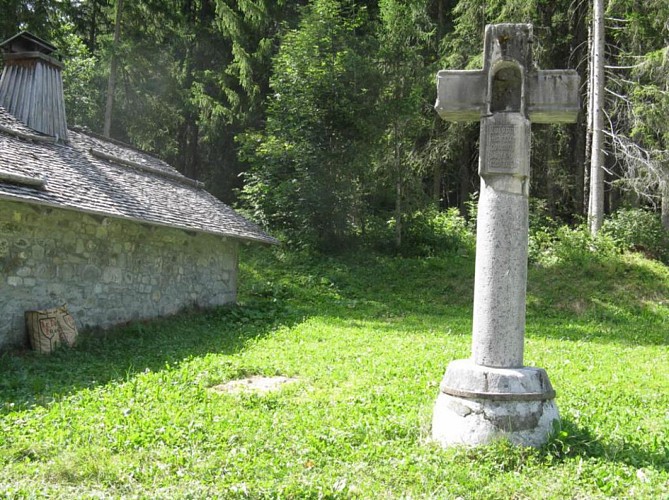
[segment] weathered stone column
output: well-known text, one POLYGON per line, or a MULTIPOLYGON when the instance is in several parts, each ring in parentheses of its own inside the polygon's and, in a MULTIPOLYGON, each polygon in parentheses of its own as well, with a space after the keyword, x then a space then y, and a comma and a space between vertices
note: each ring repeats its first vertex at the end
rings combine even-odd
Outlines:
POLYGON ((574 121, 578 110, 578 76, 572 71, 536 71, 532 64, 532 27, 525 24, 503 24, 486 27, 483 71, 443 71, 439 73, 437 110, 444 119, 457 121, 481 119, 479 167, 481 185, 477 222, 477 243, 472 350, 472 358, 450 362, 442 382, 434 411, 432 436, 444 446, 483 444, 504 436, 515 444, 537 446, 545 442, 559 416, 554 400, 555 393, 544 369, 523 366, 528 233, 528 202, 530 167, 530 120, 546 123, 574 121))
POLYGON ((530 122, 520 113, 497 113, 483 120, 481 126, 479 171, 481 179, 477 221, 477 243, 474 300, 473 333, 473 361, 479 365, 492 367, 515 368, 523 366, 528 236, 528 197, 530 137, 530 122))

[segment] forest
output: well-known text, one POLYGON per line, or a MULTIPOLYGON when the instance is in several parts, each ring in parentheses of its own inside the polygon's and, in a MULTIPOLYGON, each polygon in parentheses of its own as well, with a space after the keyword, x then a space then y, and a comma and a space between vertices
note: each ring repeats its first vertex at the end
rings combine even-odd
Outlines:
POLYGON ((480 69, 485 25, 510 21, 534 24, 534 58, 539 69, 575 68, 581 76, 581 111, 577 124, 532 126, 531 201, 533 223, 580 225, 595 235, 609 219, 634 223, 647 219, 647 229, 665 242, 669 223, 669 31, 669 2, 660 0, 207 0, 0 0, 0 38, 4 40, 25 29, 55 44, 65 65, 64 80, 68 122, 160 155, 189 177, 204 181, 210 191, 289 243, 332 251, 360 244, 391 251, 445 244, 433 235, 471 220, 476 208, 479 124, 442 122, 434 110, 436 72, 441 69, 480 69))

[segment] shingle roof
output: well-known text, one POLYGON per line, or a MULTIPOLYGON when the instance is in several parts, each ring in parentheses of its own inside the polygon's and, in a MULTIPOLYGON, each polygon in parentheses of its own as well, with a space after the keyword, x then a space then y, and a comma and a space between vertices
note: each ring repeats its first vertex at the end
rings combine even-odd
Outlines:
POLYGON ((43 141, 49 138, 27 127, 0 106, 0 198, 69 209, 88 213, 133 220, 144 223, 178 228, 267 243, 278 243, 275 239, 204 190, 200 184, 187 178, 162 160, 128 146, 77 130, 69 130, 69 142, 65 144, 43 141), (42 189, 19 180, 25 177, 44 180, 42 189))

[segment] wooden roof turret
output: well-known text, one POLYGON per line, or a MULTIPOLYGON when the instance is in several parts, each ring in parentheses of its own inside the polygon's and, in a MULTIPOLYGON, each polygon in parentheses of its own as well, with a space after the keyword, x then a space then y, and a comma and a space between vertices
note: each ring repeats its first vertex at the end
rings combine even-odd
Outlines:
POLYGON ((39 52, 49 56, 58 49, 48 42, 43 40, 27 31, 23 31, 0 43, 0 48, 5 52, 13 53, 30 52, 39 52))
POLYGON ((57 50, 53 45, 26 31, 24 31, 0 43, 0 48, 3 54, 4 66, 0 82, 0 105, 32 129, 61 141, 67 141, 67 122, 64 101, 61 70, 64 65, 51 55, 57 50))

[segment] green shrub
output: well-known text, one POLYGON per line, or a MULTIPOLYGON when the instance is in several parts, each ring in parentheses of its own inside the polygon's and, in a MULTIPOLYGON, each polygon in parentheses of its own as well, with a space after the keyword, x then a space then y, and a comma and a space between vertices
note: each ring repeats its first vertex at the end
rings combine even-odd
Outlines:
POLYGON ((380 217, 370 217, 365 220, 365 230, 362 239, 365 245, 379 252, 393 254, 399 253, 405 256, 433 256, 451 253, 468 252, 474 248, 475 242, 475 236, 469 228, 466 220, 455 207, 442 212, 432 206, 415 212, 406 216, 403 221, 402 241, 400 250, 396 247, 396 222, 394 218, 387 220, 380 217))
POLYGON ((529 243, 529 255, 530 261, 545 265, 560 263, 581 266, 610 258, 617 252, 616 247, 612 239, 608 235, 601 233, 593 238, 586 224, 580 224, 574 227, 563 225, 556 228, 544 227, 531 232, 529 243))
POLYGON ((473 248, 476 239, 468 227, 466 219, 459 213, 458 208, 450 208, 445 211, 440 211, 434 208, 424 210, 415 212, 405 221, 405 232, 402 245, 404 254, 413 255, 433 255, 463 251, 467 251, 473 248))
POLYGON ((605 235, 601 234, 593 237, 586 224, 582 224, 573 228, 565 225, 558 228, 556 234, 556 238, 553 244, 553 252, 558 261, 580 265, 595 261, 608 259, 616 253, 612 240, 605 235))
POLYGON ((550 216, 547 206, 546 200, 534 198, 531 198, 529 202, 529 241, 528 254, 530 262, 543 262, 551 259, 553 252, 553 245, 557 237, 558 222, 550 216))
POLYGON ((528 259, 530 262, 545 263, 551 259, 553 255, 553 246, 556 239, 556 234, 555 230, 539 229, 534 230, 530 227, 528 246, 528 259))
POLYGON ((476 235, 477 226, 478 210, 479 195, 478 190, 477 192, 471 193, 468 200, 464 202, 466 213, 467 226, 470 232, 474 235, 476 235))
POLYGON ((604 221, 601 232, 611 238, 618 249, 622 251, 637 251, 657 260, 669 261, 669 238, 667 232, 662 225, 659 215, 645 209, 620 209, 604 221))

